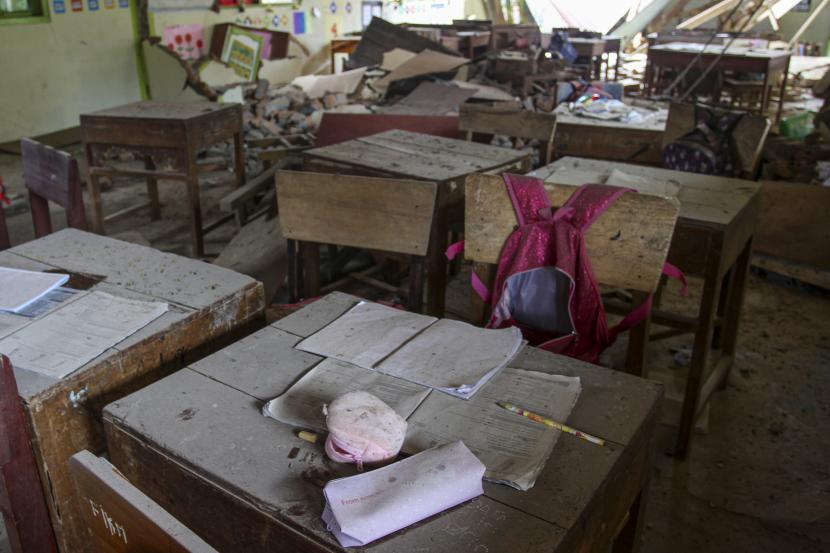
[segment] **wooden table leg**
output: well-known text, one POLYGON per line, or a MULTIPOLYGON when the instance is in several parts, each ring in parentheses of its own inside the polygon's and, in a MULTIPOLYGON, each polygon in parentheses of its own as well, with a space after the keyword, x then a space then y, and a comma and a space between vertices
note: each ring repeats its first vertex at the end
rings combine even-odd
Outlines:
POLYGON ((749 239, 732 269, 733 276, 731 285, 731 289, 725 310, 722 325, 722 355, 728 358, 728 367, 720 383, 721 388, 726 386, 734 359, 738 335, 740 317, 751 258, 752 244, 752 238, 749 239))
POLYGON ((767 70, 764 75, 761 99, 760 115, 764 115, 767 110, 769 102, 769 73, 767 70))
POLYGON ((46 553, 57 552, 57 547, 33 449, 12 366, 8 358, 3 355, 0 370, 0 506, 12 552, 17 553, 41 552, 46 553))
POLYGON ((297 241, 291 239, 287 239, 287 277, 288 299, 289 303, 297 303, 299 300, 299 285, 300 275, 298 267, 298 245, 297 241))
POLYGON ((721 277, 719 273, 721 252, 718 247, 718 251, 709 251, 704 277, 704 284, 693 348, 691 363, 689 369, 683 403, 680 424, 674 454, 675 459, 684 460, 689 450, 691 437, 697 413, 697 406, 711 354, 711 345, 718 299, 721 285, 721 277))
POLYGON ((616 52, 615 57, 614 82, 617 82, 619 79, 619 73, 621 57, 621 52, 622 48, 621 48, 616 52))
POLYGON ((200 202, 200 195, 198 175, 198 170, 195 157, 195 152, 188 151, 187 156, 187 178, 188 196, 191 208, 191 227, 192 249, 192 256, 196 258, 200 258, 204 256, 204 240, 202 228, 202 216, 200 202))
POLYGON ((320 247, 318 243, 310 242, 301 242, 302 251, 303 279, 304 284, 303 289, 304 294, 303 298, 308 299, 320 295, 320 247))
POLYGON ((103 210, 101 198, 100 181, 98 176, 92 175, 89 169, 97 165, 97 157, 94 153, 93 145, 89 144, 85 144, 85 148, 87 171, 87 180, 92 210, 91 219, 91 227, 93 232, 101 235, 105 234, 104 225, 103 210))
POLYGON ((239 188, 245 183, 246 173, 246 164, 244 142, 244 138, 241 132, 234 135, 234 162, 236 182, 236 187, 239 188))
POLYGON ((408 309, 413 312, 421 313, 423 309, 424 275, 425 267, 425 256, 411 255, 409 279, 409 286, 408 309))
POLYGON ((782 82, 780 90, 780 94, 777 113, 775 122, 776 124, 780 123, 786 91, 786 85, 788 77, 789 65, 789 59, 787 64, 783 71, 782 82))
MULTIPOLYGON (((152 220, 157 220, 161 217, 160 208, 160 204, 158 186, 158 180, 154 177, 147 177, 146 181, 148 194, 151 205, 151 216, 152 220)), ((144 162, 145 168, 149 171, 155 171, 156 166, 152 156, 148 154, 144 156, 144 162)))
MULTIPOLYGON (((626 361, 626 372, 638 376, 643 377, 647 377, 647 350, 649 341, 650 331, 651 313, 649 312, 645 319, 630 329, 626 361)), ((632 306, 637 307, 649 300, 649 294, 642 292, 632 292, 632 306)))
POLYGON ((448 263, 445 254, 448 244, 448 209, 445 205, 437 209, 430 238, 428 257, 427 302, 427 314, 437 317, 443 317, 445 309, 445 296, 446 292, 448 263))

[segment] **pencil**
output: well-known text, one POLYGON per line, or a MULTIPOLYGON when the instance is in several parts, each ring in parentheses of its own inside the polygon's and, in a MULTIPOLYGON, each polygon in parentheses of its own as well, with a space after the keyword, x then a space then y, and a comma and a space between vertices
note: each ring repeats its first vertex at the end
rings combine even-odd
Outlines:
POLYGON ((569 426, 526 410, 509 403, 503 402, 497 402, 497 405, 509 411, 546 425, 564 432, 586 440, 590 442, 601 446, 605 446, 605 440, 580 431, 569 426))

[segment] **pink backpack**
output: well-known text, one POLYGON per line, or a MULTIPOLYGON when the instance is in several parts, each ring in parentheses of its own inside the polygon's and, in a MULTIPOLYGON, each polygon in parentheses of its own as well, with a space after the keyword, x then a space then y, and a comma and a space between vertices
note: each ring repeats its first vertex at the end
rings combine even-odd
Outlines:
MULTIPOLYGON (((519 225, 505 242, 498 267, 492 297, 484 285, 473 272, 473 288, 493 309, 487 328, 518 327, 531 345, 556 353, 596 363, 601 352, 612 344, 618 335, 644 319, 652 308, 650 300, 634 310, 615 326, 608 328, 603 302, 586 252, 584 236, 591 224, 600 216, 622 195, 633 190, 606 185, 588 184, 581 186, 560 209, 553 211, 542 180, 525 176, 504 174, 504 179, 519 225)), ((680 271, 666 263, 664 274, 682 279, 680 271)))

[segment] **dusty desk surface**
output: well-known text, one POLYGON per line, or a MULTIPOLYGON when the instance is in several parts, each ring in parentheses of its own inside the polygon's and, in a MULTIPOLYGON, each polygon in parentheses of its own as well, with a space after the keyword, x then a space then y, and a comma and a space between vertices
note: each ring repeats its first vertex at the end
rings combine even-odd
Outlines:
POLYGON ((304 152, 304 159, 328 161, 356 166, 391 175, 441 182, 459 179, 471 173, 487 171, 528 159, 526 152, 471 142, 400 130, 392 130, 304 152))
POLYGON ((261 284, 248 277, 217 266, 73 229, 67 229, 0 253, 0 266, 37 271, 55 270, 72 274, 69 285, 104 292, 120 297, 169 303, 169 311, 60 381, 16 367, 15 374, 21 398, 35 438, 34 449, 59 545, 64 552, 84 551, 87 546, 86 529, 74 504, 74 485, 70 477, 68 458, 84 448, 100 454, 105 446, 100 417, 104 405, 157 379, 182 365, 185 354, 207 343, 242 332, 264 320, 264 298, 261 284))
MULTIPOLYGON (((341 551, 320 518, 324 505, 322 487, 326 481, 354 468, 327 461, 321 443, 311 444, 297 438, 295 428, 262 416, 262 404, 283 392, 322 358, 293 349, 294 344, 325 326, 358 302, 357 297, 336 292, 157 383, 107 406, 104 413, 108 447, 113 461, 129 480, 220 551, 341 551)), ((582 391, 568 424, 611 441, 605 448, 563 433, 534 488, 523 493, 503 485, 485 483, 485 495, 370 545, 369 550, 395 552, 552 551, 601 550, 608 545, 633 507, 632 521, 637 519, 636 499, 649 477, 653 447, 653 435, 663 388, 654 382, 527 347, 510 366, 581 377, 582 391)))
MULTIPOLYGON (((664 52, 695 53, 693 54, 702 53, 707 56, 720 55, 724 49, 724 45, 714 44, 707 45, 696 43, 673 42, 671 43, 649 46, 649 51, 664 52)), ((792 54, 787 50, 775 50, 737 46, 729 46, 724 56, 729 57, 741 57, 765 59, 772 59, 788 57, 792 54)))
POLYGON ((753 200, 757 200, 760 190, 760 183, 734 178, 721 177, 613 162, 572 157, 566 157, 530 173, 547 182, 574 185, 589 183, 604 183, 615 184, 607 180, 614 170, 636 177, 641 177, 658 182, 674 183, 679 185, 678 198, 680 202, 680 211, 678 223, 693 224, 704 224, 725 227, 731 224, 735 219, 753 200))

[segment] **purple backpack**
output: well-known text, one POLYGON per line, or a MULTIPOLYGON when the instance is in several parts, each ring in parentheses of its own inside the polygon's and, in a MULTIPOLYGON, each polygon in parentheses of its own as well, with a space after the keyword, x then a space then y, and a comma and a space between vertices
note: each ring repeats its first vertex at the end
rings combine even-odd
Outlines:
MULTIPOLYGON (((504 174, 504 180, 519 223, 505 243, 501 255, 492 296, 473 272, 473 288, 493 309, 487 328, 518 327, 531 345, 556 353, 596 363, 601 352, 612 344, 618 335, 644 319, 652 308, 650 300, 637 308, 616 325, 608 327, 602 298, 587 255, 584 236, 592 223, 599 217, 622 195, 633 190, 606 185, 586 184, 580 187, 561 208, 553 211, 542 180, 525 176, 504 174)), ((667 264, 663 271, 670 276, 682 278, 680 271, 667 264)))

